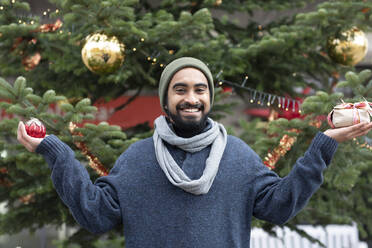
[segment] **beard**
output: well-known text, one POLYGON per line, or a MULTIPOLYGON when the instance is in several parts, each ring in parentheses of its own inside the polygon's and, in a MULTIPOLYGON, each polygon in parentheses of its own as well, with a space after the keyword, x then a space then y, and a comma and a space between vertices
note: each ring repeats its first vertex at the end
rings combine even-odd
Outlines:
POLYGON ((184 138, 189 138, 198 134, 202 133, 202 132, 205 128, 207 124, 207 120, 209 113, 210 112, 204 113, 204 106, 203 104, 199 104, 193 105, 188 103, 184 103, 176 106, 176 114, 173 113, 168 110, 167 113, 170 119, 174 129, 177 135, 184 138), (192 117, 182 117, 180 113, 181 109, 185 109, 183 108, 199 108, 202 114, 201 118, 199 120, 191 116, 192 117))

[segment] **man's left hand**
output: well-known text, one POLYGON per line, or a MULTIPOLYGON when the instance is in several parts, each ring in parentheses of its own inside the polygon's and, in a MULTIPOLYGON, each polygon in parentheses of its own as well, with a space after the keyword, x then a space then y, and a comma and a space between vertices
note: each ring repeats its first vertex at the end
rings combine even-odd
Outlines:
POLYGON ((366 135, 372 128, 372 122, 370 123, 361 123, 346 127, 331 129, 324 131, 324 134, 334 139, 338 142, 343 142, 357 137, 366 135))

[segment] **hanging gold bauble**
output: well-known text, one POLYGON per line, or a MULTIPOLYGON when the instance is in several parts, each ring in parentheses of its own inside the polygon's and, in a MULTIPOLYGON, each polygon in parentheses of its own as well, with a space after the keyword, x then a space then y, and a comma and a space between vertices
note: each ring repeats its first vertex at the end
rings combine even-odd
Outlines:
POLYGON ((366 55, 368 48, 368 41, 363 31, 359 30, 359 29, 355 27, 342 33, 343 39, 334 38, 330 38, 327 43, 328 53, 329 57, 335 62, 340 64, 349 66, 353 66, 360 62, 366 55))
POLYGON ((86 37, 84 46, 81 51, 82 57, 84 63, 90 71, 100 74, 104 74, 111 73, 117 70, 122 64, 124 60, 124 56, 125 45, 118 40, 115 36, 109 37, 104 34, 95 33, 86 37))
POLYGON ((214 4, 216 6, 220 6, 222 4, 222 0, 216 0, 214 4))

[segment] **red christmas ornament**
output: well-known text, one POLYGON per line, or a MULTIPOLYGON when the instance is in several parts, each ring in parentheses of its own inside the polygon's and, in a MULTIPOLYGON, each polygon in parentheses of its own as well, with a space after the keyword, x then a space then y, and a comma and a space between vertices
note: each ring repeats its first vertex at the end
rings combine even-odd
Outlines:
POLYGON ((30 120, 26 122, 25 126, 27 134, 32 137, 39 138, 44 138, 46 134, 46 130, 44 125, 37 119, 35 118, 31 118, 30 120))

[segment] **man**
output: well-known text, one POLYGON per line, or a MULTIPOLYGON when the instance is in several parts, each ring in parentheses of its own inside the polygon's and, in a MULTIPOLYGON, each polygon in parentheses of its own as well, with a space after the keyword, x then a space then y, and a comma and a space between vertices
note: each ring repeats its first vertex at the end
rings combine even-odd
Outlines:
POLYGON ((167 115, 158 117, 155 121, 155 129, 153 137, 139 141, 132 145, 119 157, 109 175, 99 178, 93 185, 86 170, 74 157, 74 152, 53 134, 41 140, 27 136, 23 122, 18 125, 18 140, 30 151, 35 151, 43 155, 52 171, 52 180, 59 195, 80 225, 95 233, 105 232, 119 223, 123 224, 127 248, 160 247, 186 247, 249 248, 251 221, 252 216, 278 224, 283 224, 301 210, 323 181, 322 172, 330 162, 338 143, 366 134, 372 128, 372 124, 361 123, 350 127, 329 130, 317 134, 304 156, 297 161, 289 175, 284 178, 280 178, 266 167, 250 147, 238 138, 227 135, 224 126, 207 117, 213 103, 214 92, 212 75, 206 65, 198 59, 185 57, 175 60, 164 69, 159 84, 159 93, 161 106, 167 115))

